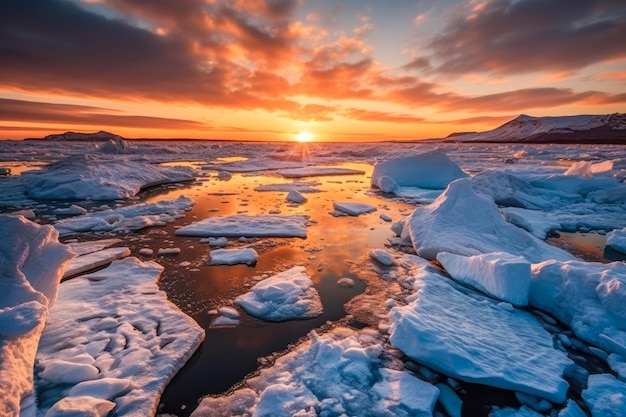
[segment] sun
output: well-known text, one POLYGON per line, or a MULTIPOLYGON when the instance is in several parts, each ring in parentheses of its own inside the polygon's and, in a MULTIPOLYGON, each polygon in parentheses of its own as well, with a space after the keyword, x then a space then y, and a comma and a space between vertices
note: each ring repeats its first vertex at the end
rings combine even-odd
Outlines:
POLYGON ((311 133, 307 131, 300 131, 296 136, 296 141, 299 142, 303 143, 304 142, 311 142, 313 139, 314 135, 311 133))

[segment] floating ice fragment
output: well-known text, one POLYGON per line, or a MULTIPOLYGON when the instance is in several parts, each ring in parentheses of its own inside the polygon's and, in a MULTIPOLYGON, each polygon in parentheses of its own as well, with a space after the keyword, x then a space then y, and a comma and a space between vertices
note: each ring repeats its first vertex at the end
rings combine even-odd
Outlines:
POLYGON ((92 270, 110 263, 115 260, 124 258, 131 255, 131 250, 127 247, 117 247, 113 248, 110 248, 80 256, 77 257, 71 260, 63 276, 64 279, 87 271, 92 270))
POLYGON ((351 169, 347 168, 335 167, 312 166, 311 167, 284 169, 278 170, 277 173, 287 178, 299 178, 317 176, 353 175, 362 175, 366 173, 361 170, 351 169))
POLYGON ((181 249, 176 247, 172 247, 170 248, 159 248, 157 252, 158 256, 173 255, 178 255, 181 253, 181 249))
POLYGON ((298 204, 302 204, 308 201, 306 197, 305 197, 297 191, 292 190, 291 192, 290 190, 286 198, 286 201, 298 204))
POLYGON ((356 216, 376 211, 376 207, 372 205, 363 203, 358 203, 340 202, 334 201, 333 204, 334 209, 341 212, 351 216, 356 216))
POLYGON ((626 228, 621 229, 617 229, 610 232, 606 235, 607 239, 606 241, 606 245, 611 248, 622 253, 626 253, 626 228))
POLYGON ((182 236, 215 237, 298 237, 306 238, 306 223, 309 217, 301 215, 284 216, 276 215, 260 215, 256 216, 238 215, 231 216, 220 216, 208 218, 191 224, 176 230, 175 234, 182 236))
POLYGON ((58 208, 53 211, 55 214, 60 215, 79 215, 87 213, 87 210, 84 208, 74 204, 73 203, 70 207, 66 208, 58 208))
POLYGON ((209 265, 231 265, 242 264, 253 265, 257 262, 258 256, 257 252, 251 248, 244 248, 240 249, 218 249, 210 251, 210 258, 209 265))
POLYGON ((389 266, 393 265, 394 261, 393 255, 387 251, 383 249, 371 249, 368 253, 369 257, 379 262, 384 265, 389 266))

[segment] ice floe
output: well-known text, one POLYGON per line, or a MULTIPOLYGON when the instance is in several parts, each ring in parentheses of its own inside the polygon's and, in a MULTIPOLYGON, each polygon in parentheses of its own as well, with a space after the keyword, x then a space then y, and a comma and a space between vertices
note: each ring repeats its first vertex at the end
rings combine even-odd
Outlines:
POLYGON ((549 259, 568 260, 573 259, 572 255, 558 248, 549 245, 516 226, 505 221, 497 206, 490 197, 474 192, 470 179, 460 179, 451 183, 443 194, 430 205, 416 208, 403 224, 396 224, 396 230, 400 229, 403 237, 409 236, 418 255, 430 260, 434 260, 439 252, 448 252, 468 256, 497 252, 505 252, 526 258, 529 262, 538 262, 549 259))
POLYGON ((61 235, 65 235, 76 232, 99 231, 119 231, 138 230, 147 227, 164 225, 184 216, 185 212, 196 202, 191 199, 182 196, 173 200, 164 200, 154 203, 142 203, 119 208, 94 212, 57 221, 54 225, 61 235))
POLYGON ((256 264, 258 257, 257 252, 251 248, 239 248, 235 249, 218 249, 210 251, 210 255, 209 265, 230 265, 243 264, 252 265, 256 264))
POLYGON ((412 359, 446 375, 468 382, 473 382, 526 393, 556 403, 565 402, 568 383, 563 379, 564 371, 573 364, 563 352, 556 350, 553 346, 552 336, 543 328, 535 317, 524 311, 505 307, 494 301, 460 292, 426 264, 418 263, 415 269, 414 294, 407 297, 408 305, 392 308, 391 342, 412 359))
POLYGON ((451 277, 457 281, 475 288, 487 294, 503 301, 509 302, 517 306, 525 306, 528 302, 531 266, 529 262, 521 257, 502 252, 498 252, 481 255, 469 256, 458 255, 444 252, 440 252, 436 258, 446 270, 451 277))
POLYGON ((437 388, 405 372, 387 368, 379 358, 383 349, 382 342, 376 332, 366 330, 359 332, 345 328, 337 328, 330 332, 322 335, 312 332, 308 341, 297 349, 278 359, 272 368, 262 370, 258 376, 247 380, 245 386, 224 397, 205 397, 191 416, 198 417, 213 415, 228 416, 288 417, 297 416, 338 416, 342 415, 389 417, 431 416, 439 393, 437 388))
POLYGON ((527 231, 539 239, 544 240, 550 232, 560 229, 561 225, 558 221, 554 220, 550 214, 542 211, 532 210, 516 207, 507 207, 500 209, 506 221, 515 225, 527 231))
POLYGON ((388 266, 393 265, 394 261, 394 256, 389 252, 383 249, 373 249, 369 251, 369 257, 375 260, 384 265, 388 266))
POLYGON ((117 238, 111 238, 109 239, 104 239, 92 241, 78 242, 66 242, 66 244, 76 255, 80 256, 85 255, 89 253, 100 251, 106 248, 122 242, 122 240, 117 238))
POLYGON ((316 317, 322 314, 323 309, 319 295, 304 267, 297 266, 288 270, 272 276, 259 282, 247 293, 236 298, 235 303, 242 307, 248 314, 269 321, 281 321, 316 317))
POLYGON ((333 208, 337 211, 352 216, 357 216, 368 213, 376 211, 377 209, 376 207, 370 204, 362 203, 357 203, 343 202, 333 201, 333 208))
POLYGON ((306 228, 308 216, 298 215, 283 216, 279 215, 260 215, 256 216, 240 215, 233 215, 231 216, 220 216, 212 217, 198 221, 178 229, 174 234, 182 236, 211 237, 297 237, 306 238, 306 228))
POLYGON ((62 278, 67 278, 108 264, 115 260, 124 258, 131 255, 131 250, 127 247, 117 247, 113 248, 109 248, 79 256, 71 260, 62 278))
POLYGON ((62 410, 71 407, 75 415, 92 415, 94 404, 113 402, 118 415, 154 415, 162 390, 198 347, 204 336, 204 331, 192 320, 171 303, 155 284, 164 268, 153 262, 143 262, 131 257, 113 263, 103 270, 66 281, 60 285, 57 303, 51 309, 37 352, 36 381, 40 411, 60 415, 62 410))
POLYGON ((310 167, 283 169, 277 171, 277 174, 287 178, 300 178, 318 176, 352 175, 362 175, 366 173, 361 170, 352 169, 348 168, 336 167, 310 166, 310 167))
POLYGON ((611 248, 622 253, 626 253, 626 228, 622 228, 624 229, 619 229, 611 231, 607 235, 606 245, 611 248))
POLYGON ((529 304, 551 314, 570 327, 579 338, 606 351, 626 355, 626 308, 624 308, 626 297, 626 264, 619 262, 608 264, 574 261, 564 262, 551 260, 532 265, 532 273, 529 297, 529 304))
POLYGON ((626 382, 620 381, 610 374, 596 374, 590 376, 588 380, 588 387, 583 391, 582 396, 585 402, 591 411, 592 417, 617 417, 626 415, 626 382))
POLYGON ((3 237, 0 241, 0 393, 0 416, 35 415, 35 395, 33 389, 33 379, 35 355, 48 313, 48 309, 56 300, 59 283, 65 267, 74 255, 67 247, 58 242, 58 233, 50 226, 40 226, 20 216, 0 216, 0 233, 3 237))
POLYGON ((302 204, 308 201, 307 198, 297 191, 293 190, 290 190, 286 197, 286 201, 292 203, 298 204, 302 204))
POLYGON ((259 186, 254 188, 254 191, 261 192, 287 192, 310 193, 317 193, 322 191, 317 187, 322 184, 315 182, 296 182, 286 183, 271 184, 267 184, 259 186))
POLYGON ((459 178, 463 178, 467 176, 456 163, 452 162, 441 149, 432 151, 408 157, 394 159, 379 163, 375 165, 371 180, 372 186, 380 189, 384 192, 393 192, 399 187, 414 187, 426 189, 444 189, 451 182, 459 178))
POLYGON ((111 160, 102 160, 91 157, 71 157, 52 164, 42 170, 23 173, 22 177, 28 194, 31 198, 40 199, 57 199, 80 200, 86 199, 99 200, 111 200, 136 196, 143 188, 168 183, 190 181, 195 178, 195 171, 187 167, 162 167, 143 162, 111 160))

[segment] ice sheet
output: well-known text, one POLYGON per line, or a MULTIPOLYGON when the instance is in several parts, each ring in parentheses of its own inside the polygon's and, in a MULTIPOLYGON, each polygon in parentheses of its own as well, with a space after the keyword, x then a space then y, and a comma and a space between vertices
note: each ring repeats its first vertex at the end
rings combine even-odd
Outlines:
POLYGON ((215 237, 306 237, 306 224, 309 217, 301 215, 282 216, 278 215, 260 215, 256 216, 240 215, 234 215, 232 216, 220 216, 208 218, 188 225, 176 230, 175 234, 182 236, 215 237))

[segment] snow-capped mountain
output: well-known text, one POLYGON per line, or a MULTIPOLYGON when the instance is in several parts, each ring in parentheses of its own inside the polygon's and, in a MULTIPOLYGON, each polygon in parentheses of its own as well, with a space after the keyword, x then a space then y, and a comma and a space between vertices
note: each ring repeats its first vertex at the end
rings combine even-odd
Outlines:
POLYGON ((119 136, 105 131, 99 131, 95 133, 85 133, 73 132, 69 131, 61 134, 52 134, 48 135, 43 139, 50 141, 107 141, 112 139, 116 140, 123 139, 119 136))
POLYGON ((472 133, 448 136, 448 139, 460 142, 537 142, 541 143, 552 142, 626 143, 626 113, 615 113, 606 115, 588 115, 549 117, 534 117, 523 114, 493 130, 477 133, 472 133))

